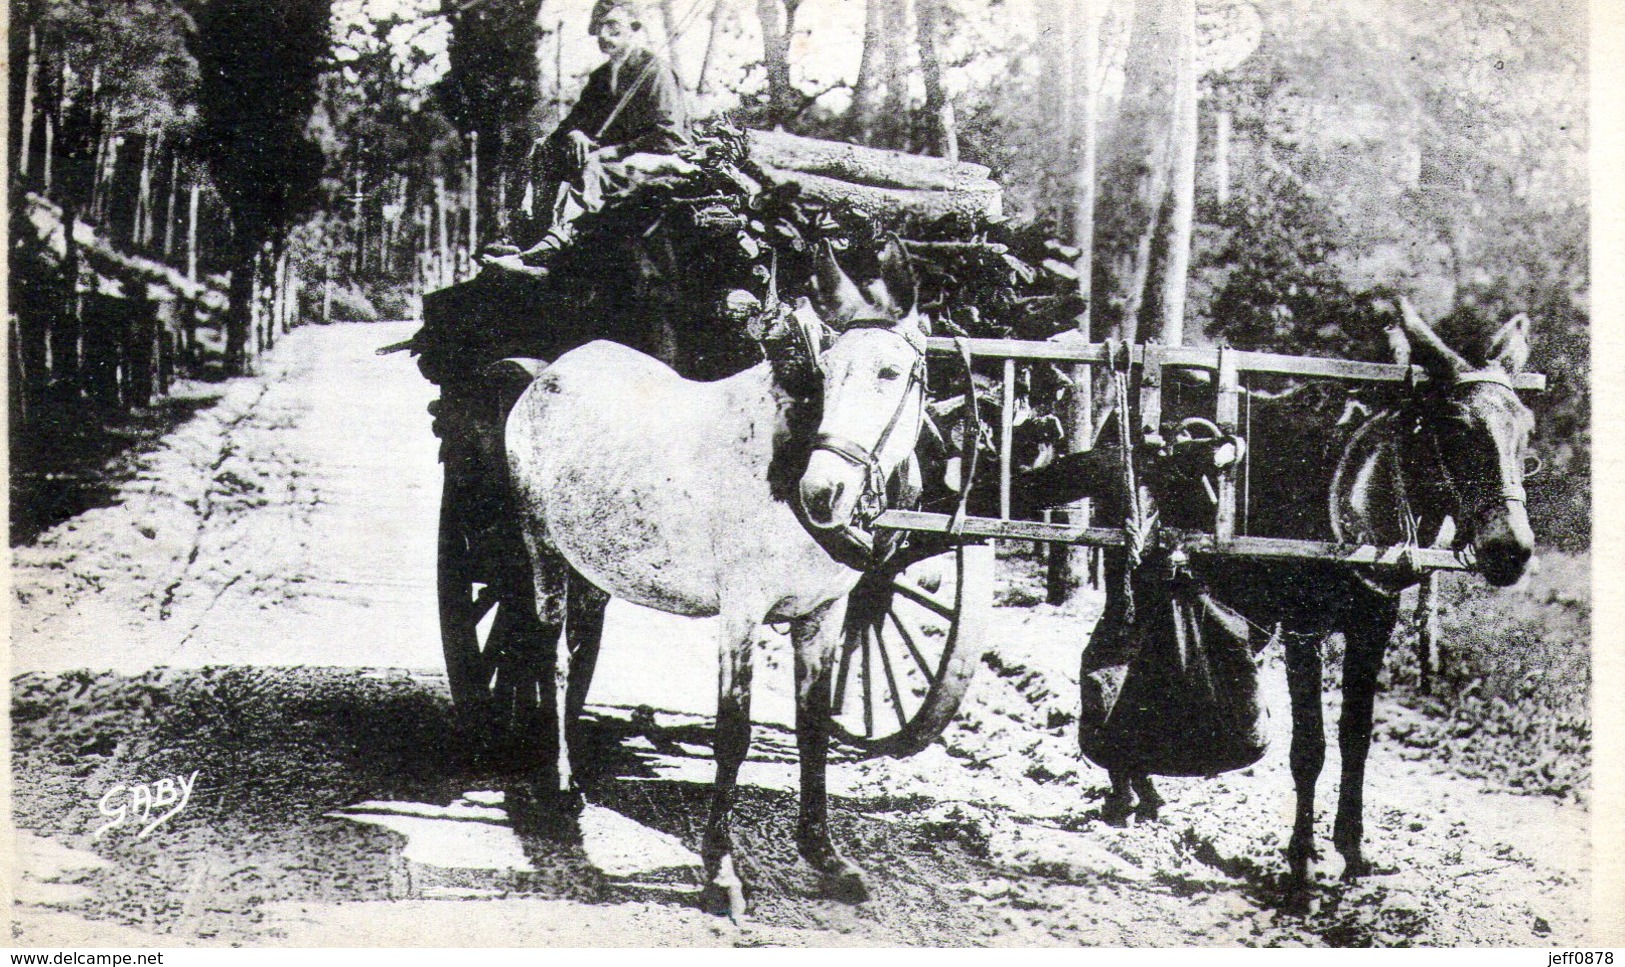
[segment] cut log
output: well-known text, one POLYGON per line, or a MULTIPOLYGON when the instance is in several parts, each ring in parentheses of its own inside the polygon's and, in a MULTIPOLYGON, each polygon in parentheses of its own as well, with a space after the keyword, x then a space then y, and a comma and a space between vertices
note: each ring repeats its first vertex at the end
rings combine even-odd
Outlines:
POLYGON ((976 224, 1002 219, 1002 194, 996 184, 987 181, 973 190, 933 190, 890 188, 854 183, 807 172, 789 170, 763 165, 764 171, 774 183, 792 183, 799 186, 805 198, 834 207, 845 206, 885 221, 900 217, 912 217, 930 220, 951 216, 967 218, 976 224))
POLYGON ((989 180, 990 170, 985 166, 794 135, 782 132, 751 130, 748 134, 751 159, 766 167, 821 176, 838 181, 879 188, 952 191, 998 191, 997 185, 989 180))

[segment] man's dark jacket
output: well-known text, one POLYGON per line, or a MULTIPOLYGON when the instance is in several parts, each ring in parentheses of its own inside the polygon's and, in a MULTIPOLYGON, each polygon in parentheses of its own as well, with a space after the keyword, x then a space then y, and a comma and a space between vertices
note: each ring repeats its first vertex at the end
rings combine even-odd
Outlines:
POLYGON ((555 163, 569 157, 565 145, 568 132, 579 129, 602 146, 617 146, 621 158, 640 152, 670 153, 689 142, 689 125, 682 87, 670 66, 648 50, 636 49, 629 52, 617 73, 608 61, 592 72, 578 101, 547 141, 547 157, 555 163))

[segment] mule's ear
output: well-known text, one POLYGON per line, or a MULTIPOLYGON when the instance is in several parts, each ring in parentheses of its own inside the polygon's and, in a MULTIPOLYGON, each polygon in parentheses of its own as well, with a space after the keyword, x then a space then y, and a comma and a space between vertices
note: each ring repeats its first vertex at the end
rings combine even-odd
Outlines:
POLYGON ((873 313, 873 309, 864 297, 862 292, 836 261, 831 247, 826 244, 815 266, 815 282, 819 293, 826 322, 837 329, 843 328, 855 318, 873 313))
POLYGON ((1399 301, 1405 333, 1419 364, 1428 370, 1430 374, 1443 379, 1452 379, 1474 369, 1467 361, 1448 346, 1420 316, 1406 298, 1400 296, 1399 301))
POLYGON ((1491 365, 1498 365, 1509 375, 1517 375, 1527 363, 1530 351, 1528 340, 1530 321, 1526 314, 1519 313, 1502 326, 1492 339, 1488 353, 1491 365))
POLYGON ((1385 334, 1391 359, 1396 364, 1402 366, 1408 366, 1411 358, 1411 343, 1403 327, 1398 325, 1392 325, 1385 328, 1385 334))
POLYGON ((918 306, 918 279, 913 269, 911 260, 904 245, 896 235, 892 235, 876 256, 881 274, 880 278, 890 305, 885 307, 894 312, 894 318, 899 318, 911 312, 918 306))
POLYGON ((876 279, 870 281, 864 288, 864 293, 869 303, 891 318, 900 318, 903 314, 899 306, 888 287, 882 279, 876 279))

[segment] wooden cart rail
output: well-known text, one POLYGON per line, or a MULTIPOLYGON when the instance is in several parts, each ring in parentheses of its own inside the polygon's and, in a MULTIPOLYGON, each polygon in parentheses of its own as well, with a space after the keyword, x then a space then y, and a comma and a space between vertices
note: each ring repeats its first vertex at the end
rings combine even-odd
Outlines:
MULTIPOLYGON (((1215 422, 1225 433, 1236 433, 1243 374, 1254 373, 1415 385, 1429 381, 1429 375, 1419 366, 1295 356, 1212 347, 1163 346, 1154 343, 1119 347, 1064 338, 1051 341, 934 338, 928 339, 928 353, 957 356, 967 350, 973 359, 1003 359, 1001 423, 999 430, 999 518, 966 517, 953 529, 949 515, 889 509, 874 522, 878 528, 954 534, 973 539, 997 538, 1041 541, 1102 547, 1123 545, 1126 539, 1122 529, 1010 519, 1011 450, 1017 362, 1050 362, 1090 366, 1115 363, 1137 368, 1140 430, 1147 434, 1160 433, 1163 367, 1213 371, 1217 394, 1215 422)), ((1236 467, 1230 468, 1220 475, 1212 533, 1167 531, 1159 540, 1165 546, 1199 554, 1308 559, 1381 567, 1404 567, 1425 570, 1466 570, 1471 566, 1450 549, 1350 544, 1237 535, 1236 467)), ((1547 382, 1542 374, 1524 373, 1511 378, 1515 390, 1544 391, 1547 382)))
MULTIPOLYGON (((1244 536, 1220 542, 1212 533, 1170 531, 1164 533, 1162 544, 1196 554, 1218 554, 1248 557, 1313 559, 1379 567, 1407 566, 1420 570, 1466 570, 1470 567, 1449 549, 1346 544, 1244 536)), ((981 517, 965 517, 960 534, 971 539, 996 538, 1041 541, 1102 547, 1123 545, 1126 540, 1121 528, 1075 525, 981 517)), ((876 520, 876 527, 932 533, 949 533, 950 515, 889 509, 876 520)))
MULTIPOLYGON (((1130 363, 1143 365, 1148 349, 1163 366, 1219 371, 1222 356, 1233 358, 1238 373, 1251 372, 1385 382, 1423 384, 1430 380, 1422 367, 1236 350, 1226 348, 1143 345, 1130 346, 1130 363)), ((1063 340, 1041 341, 972 338, 963 340, 973 357, 1092 364, 1103 364, 1109 360, 1107 344, 1063 340)), ((1520 391, 1542 391, 1547 387, 1544 374, 1522 373, 1512 378, 1513 387, 1520 391)), ((958 340, 946 337, 928 338, 928 352, 937 355, 958 355, 958 340)))

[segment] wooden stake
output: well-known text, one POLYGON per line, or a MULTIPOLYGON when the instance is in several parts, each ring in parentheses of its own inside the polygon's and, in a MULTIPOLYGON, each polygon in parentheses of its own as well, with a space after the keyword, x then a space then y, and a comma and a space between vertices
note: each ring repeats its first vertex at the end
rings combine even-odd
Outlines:
MULTIPOLYGON (((1439 635, 1437 607, 1437 572, 1429 571, 1419 585, 1419 593, 1415 614, 1417 633, 1418 689, 1424 696, 1432 693, 1435 665, 1436 645, 1439 635)), ((1442 651, 1436 655, 1441 661, 1438 669, 1442 671, 1442 651)))

